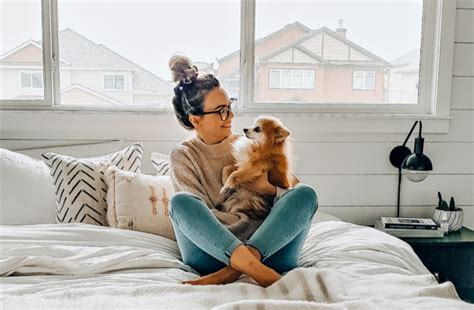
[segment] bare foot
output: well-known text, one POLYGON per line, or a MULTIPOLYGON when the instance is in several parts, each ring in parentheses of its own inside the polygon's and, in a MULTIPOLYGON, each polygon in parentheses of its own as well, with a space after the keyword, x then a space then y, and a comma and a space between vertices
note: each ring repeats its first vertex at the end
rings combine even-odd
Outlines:
POLYGON ((271 268, 268 267, 261 263, 260 260, 255 257, 249 249, 242 245, 236 248, 232 254, 230 258, 230 266, 235 269, 241 272, 246 274, 255 280, 259 284, 264 287, 266 287, 281 279, 281 275, 271 268))
POLYGON ((204 276, 198 277, 200 278, 181 282, 184 284, 199 285, 220 284, 224 284, 233 282, 239 278, 242 273, 228 266, 227 266, 213 273, 204 276))
MULTIPOLYGON (((196 278, 198 279, 189 280, 181 282, 182 284, 199 285, 221 284, 225 284, 233 282, 239 278, 242 273, 236 270, 229 266, 227 266, 219 270, 210 274, 196 278)), ((261 256, 258 250, 250 246, 246 246, 249 251, 259 260, 261 260, 261 256)))

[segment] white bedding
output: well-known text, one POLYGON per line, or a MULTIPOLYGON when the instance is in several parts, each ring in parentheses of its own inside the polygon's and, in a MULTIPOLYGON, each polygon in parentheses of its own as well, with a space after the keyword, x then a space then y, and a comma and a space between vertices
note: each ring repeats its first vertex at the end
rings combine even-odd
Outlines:
POLYGON ((185 308, 204 309, 415 309, 473 309, 473 305, 460 301, 451 282, 439 284, 423 265, 409 245, 398 239, 371 228, 340 221, 326 221, 313 224, 303 250, 299 267, 286 274, 282 279, 266 289, 257 286, 250 278, 242 277, 233 284, 214 286, 199 286, 181 285, 180 281, 196 277, 192 269, 181 262, 176 242, 155 235, 133 231, 83 224, 51 224, 12 226, 0 226, 1 237, 0 242, 0 309, 181 309, 185 308))

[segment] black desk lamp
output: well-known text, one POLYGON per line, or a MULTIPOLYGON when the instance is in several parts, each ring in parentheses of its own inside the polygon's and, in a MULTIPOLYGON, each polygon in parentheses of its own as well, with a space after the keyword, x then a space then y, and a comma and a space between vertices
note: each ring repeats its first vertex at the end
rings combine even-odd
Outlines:
POLYGON ((400 190, 402 170, 405 177, 411 181, 416 182, 422 181, 427 177, 429 172, 433 169, 431 161, 427 156, 423 154, 423 147, 424 139, 421 135, 422 131, 422 124, 421 120, 417 120, 413 125, 403 144, 394 148, 390 154, 390 160, 391 164, 399 169, 398 191, 397 206, 397 217, 400 217, 400 190), (411 135, 415 127, 419 122, 419 136, 415 138, 414 153, 407 147, 405 146, 411 135))

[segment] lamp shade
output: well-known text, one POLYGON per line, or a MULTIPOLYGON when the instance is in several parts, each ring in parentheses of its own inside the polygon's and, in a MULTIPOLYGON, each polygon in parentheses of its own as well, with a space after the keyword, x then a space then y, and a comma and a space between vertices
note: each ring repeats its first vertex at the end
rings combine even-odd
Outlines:
POLYGON ((424 180, 428 175, 429 171, 433 170, 432 162, 427 156, 422 153, 415 153, 405 158, 405 159, 402 163, 401 169, 406 178, 414 182, 419 182, 424 180))

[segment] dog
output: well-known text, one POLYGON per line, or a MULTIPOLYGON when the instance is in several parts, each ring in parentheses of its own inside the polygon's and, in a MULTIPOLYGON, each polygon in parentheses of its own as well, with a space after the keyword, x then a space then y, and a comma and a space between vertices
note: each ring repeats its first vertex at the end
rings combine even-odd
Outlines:
POLYGON ((294 187, 299 181, 290 170, 290 154, 288 137, 292 134, 282 123, 279 119, 269 116, 260 116, 255 121, 252 127, 244 128, 244 136, 236 140, 233 144, 233 150, 234 164, 224 167, 222 177, 223 186, 220 192, 225 199, 215 207, 219 210, 231 213, 242 212, 255 219, 262 219, 269 213, 274 196, 257 192, 252 185, 260 177, 264 174, 268 174, 268 179, 271 184, 284 188, 294 187))

